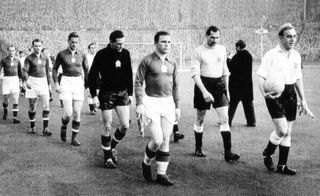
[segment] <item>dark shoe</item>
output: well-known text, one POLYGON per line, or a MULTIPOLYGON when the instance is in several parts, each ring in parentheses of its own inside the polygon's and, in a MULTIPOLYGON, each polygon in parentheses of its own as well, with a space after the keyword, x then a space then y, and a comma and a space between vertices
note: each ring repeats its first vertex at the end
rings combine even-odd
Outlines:
POLYGON ((90 112, 90 115, 95 115, 95 113, 92 109, 90 112))
POLYGON ((178 142, 179 140, 184 138, 184 134, 177 132, 178 133, 174 133, 174 142, 178 142))
POLYGON ((3 116, 3 120, 6 120, 7 119, 7 115, 4 114, 3 116))
POLYGON ((201 150, 203 149, 196 149, 195 152, 195 156, 200 157, 206 157, 206 154, 201 150))
POLYGON ((152 175, 151 166, 146 164, 143 162, 142 161, 143 176, 145 180, 150 182, 151 180, 152 182, 152 175))
POLYGON ((27 133, 32 134, 36 134, 36 128, 34 126, 32 129, 31 127, 27 133))
POLYGON ((118 165, 118 155, 116 150, 114 149, 112 149, 112 158, 111 156, 113 163, 114 161, 114 164, 118 165))
POLYGON ((273 171, 275 168, 273 161, 271 156, 265 156, 264 161, 264 165, 266 166, 269 171, 273 171))
POLYGON ((76 146, 80 146, 80 143, 78 139, 76 138, 72 138, 71 141, 71 145, 76 146))
POLYGON ((13 124, 19 124, 20 122, 21 121, 16 118, 13 119, 13 124))
POLYGON ((277 168, 277 172, 282 174, 291 175, 296 175, 296 170, 294 169, 292 169, 285 165, 278 165, 277 168))
POLYGON ((240 155, 235 153, 230 152, 226 152, 228 153, 225 153, 225 160, 226 162, 237 161, 240 157, 240 155))
POLYGON ((62 141, 65 142, 66 142, 67 136, 67 129, 62 126, 61 127, 61 132, 60 136, 62 141))
POLYGON ((109 159, 105 161, 104 166, 106 168, 111 169, 115 169, 116 167, 116 166, 111 159, 109 159))
POLYGON ((53 98, 51 98, 50 97, 49 102, 52 102, 53 100, 53 98))
POLYGON ((43 131, 43 136, 48 136, 48 137, 52 135, 52 131, 51 133, 50 130, 47 128, 46 127, 43 131))
POLYGON ((256 124, 254 123, 252 124, 246 124, 247 127, 256 127, 256 124))
POLYGON ((170 180, 168 176, 164 174, 157 174, 156 182, 159 184, 166 186, 172 186, 174 183, 170 180))

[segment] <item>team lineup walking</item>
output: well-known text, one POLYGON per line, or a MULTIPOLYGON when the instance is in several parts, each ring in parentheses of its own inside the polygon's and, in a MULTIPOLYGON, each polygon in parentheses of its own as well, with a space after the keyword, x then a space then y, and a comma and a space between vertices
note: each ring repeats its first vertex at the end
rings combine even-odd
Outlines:
MULTIPOLYGON (((80 33, 72 32, 67 37, 67 48, 59 52, 54 60, 51 75, 49 56, 42 52, 43 44, 42 39, 33 39, 32 44, 33 51, 22 61, 15 56, 16 48, 12 44, 7 47, 8 55, 0 61, 0 71, 3 70, 2 92, 3 96, 3 120, 8 120, 8 105, 12 94, 12 123, 19 124, 22 118, 29 120, 30 125, 26 133, 36 134, 36 110, 38 99, 42 99, 42 135, 49 136, 59 132, 61 143, 66 142, 68 138, 68 124, 72 120, 70 145, 81 147, 81 111, 84 100, 88 100, 90 114, 96 116, 95 121, 101 121, 103 126, 96 143, 101 143, 103 158, 101 164, 104 168, 111 169, 121 168, 121 150, 117 148, 120 143, 133 138, 127 137, 127 132, 132 130, 130 115, 130 106, 133 105, 138 119, 150 137, 150 141, 145 145, 140 162, 133 162, 141 171, 141 178, 165 186, 173 186, 175 183, 167 173, 172 153, 170 146, 170 137, 173 132, 174 143, 183 142, 185 136, 178 128, 178 123, 183 120, 181 101, 179 75, 184 73, 179 72, 177 64, 170 55, 173 36, 167 31, 157 31, 153 38, 154 50, 140 59, 136 74, 133 71, 131 53, 126 47, 126 37, 124 31, 116 30, 109 34, 107 47, 97 50, 98 44, 93 42, 88 45, 87 55, 79 49, 80 33), (49 130, 51 78, 55 90, 63 104, 60 130, 49 130), (18 116, 20 89, 25 89, 25 96, 29 104, 28 116, 18 116), (113 127, 114 115, 120 123, 113 127), (156 178, 153 177, 153 162, 156 168, 156 178), (98 114, 96 110, 101 110, 101 120, 98 114)), ((293 25, 286 23, 280 27, 277 35, 279 44, 264 55, 257 73, 258 80, 257 84, 253 84, 252 73, 252 55, 245 49, 246 41, 240 40, 235 44, 237 53, 228 60, 227 49, 219 42, 223 32, 216 26, 211 26, 204 31, 205 38, 203 43, 193 50, 191 57, 191 79, 195 86, 189 87, 193 93, 193 102, 189 103, 194 109, 193 127, 182 131, 194 133, 194 142, 186 145, 195 146, 191 154, 199 160, 208 156, 203 147, 204 130, 219 130, 222 139, 224 164, 238 164, 240 159, 241 148, 232 149, 232 123, 238 103, 242 101, 246 119, 246 126, 255 129, 259 125, 255 113, 253 99, 253 86, 258 86, 266 105, 274 126, 265 149, 261 149, 261 165, 272 171, 285 175, 294 175, 298 172, 287 165, 291 142, 291 134, 297 111, 315 118, 307 103, 304 91, 303 76, 301 69, 301 56, 295 49, 297 33, 293 25), (217 128, 204 125, 206 113, 212 108, 216 111, 219 124, 217 128), (279 164, 274 165, 272 156, 279 146, 279 164)), ((206 119, 207 123, 217 119, 206 119)))

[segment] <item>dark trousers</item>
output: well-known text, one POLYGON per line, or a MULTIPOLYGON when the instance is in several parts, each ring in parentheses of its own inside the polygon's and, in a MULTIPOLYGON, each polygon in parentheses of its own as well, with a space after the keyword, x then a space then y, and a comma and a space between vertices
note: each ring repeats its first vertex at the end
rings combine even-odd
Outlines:
POLYGON ((243 107, 245 113, 245 117, 247 121, 247 125, 252 125, 256 123, 254 108, 253 101, 243 100, 242 100, 238 97, 230 97, 230 104, 228 112, 229 120, 229 125, 232 126, 232 121, 236 111, 238 105, 241 100, 243 107))

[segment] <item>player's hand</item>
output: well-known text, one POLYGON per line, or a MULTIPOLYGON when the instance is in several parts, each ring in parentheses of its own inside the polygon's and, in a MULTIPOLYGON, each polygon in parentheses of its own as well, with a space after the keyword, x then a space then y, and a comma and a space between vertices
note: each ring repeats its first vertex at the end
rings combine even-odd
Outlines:
POLYGON ((93 97, 93 103, 95 107, 95 108, 99 107, 100 103, 99 104, 99 100, 97 96, 93 97))
POLYGON ((302 101, 301 104, 298 104, 299 115, 303 115, 301 114, 309 116, 312 118, 315 118, 315 115, 312 113, 307 104, 306 101, 302 101))
POLYGON ((85 95, 90 98, 91 98, 91 96, 89 88, 86 88, 85 91, 85 95))
POLYGON ((31 89, 31 85, 28 79, 25 83, 26 84, 26 88, 31 89))
POLYGON ((272 92, 268 92, 270 93, 265 93, 264 96, 266 99, 276 99, 280 97, 281 95, 281 93, 275 94, 272 92))
POLYGON ((142 104, 141 104, 137 106, 136 111, 139 115, 144 115, 145 111, 144 105, 142 104))
POLYGON ((203 93, 203 97, 206 102, 214 102, 214 99, 212 95, 210 95, 212 94, 207 91, 203 93))
POLYGON ((61 88, 59 84, 57 83, 55 83, 55 89, 58 94, 62 93, 61 92, 61 88))
POLYGON ((129 96, 128 99, 129 97, 130 106, 133 102, 133 96, 129 96))
POLYGON ((175 114, 176 120, 174 121, 178 122, 181 116, 181 112, 180 108, 176 108, 175 110, 175 114))
POLYGON ((227 98, 230 102, 230 94, 228 90, 226 94, 227 96, 227 98))

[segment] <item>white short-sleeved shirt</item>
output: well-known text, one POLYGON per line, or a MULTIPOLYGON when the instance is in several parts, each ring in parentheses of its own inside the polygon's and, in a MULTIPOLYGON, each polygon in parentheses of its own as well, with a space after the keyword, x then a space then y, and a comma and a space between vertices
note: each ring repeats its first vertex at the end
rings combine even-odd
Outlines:
POLYGON ((196 75, 200 75, 202 76, 214 78, 218 78, 223 76, 227 76, 230 74, 227 65, 226 61, 227 55, 226 48, 223 46, 218 44, 212 47, 209 47, 205 42, 204 44, 195 49, 191 57, 191 65, 192 77, 196 75))
POLYGON ((280 46, 279 45, 274 48, 270 50, 266 53, 262 59, 262 62, 257 72, 257 75, 262 77, 266 79, 271 75, 278 75, 284 77, 285 83, 286 84, 292 84, 296 83, 296 80, 302 78, 301 65, 301 57, 299 53, 295 50, 293 49, 289 51, 286 51, 280 48, 280 46))

